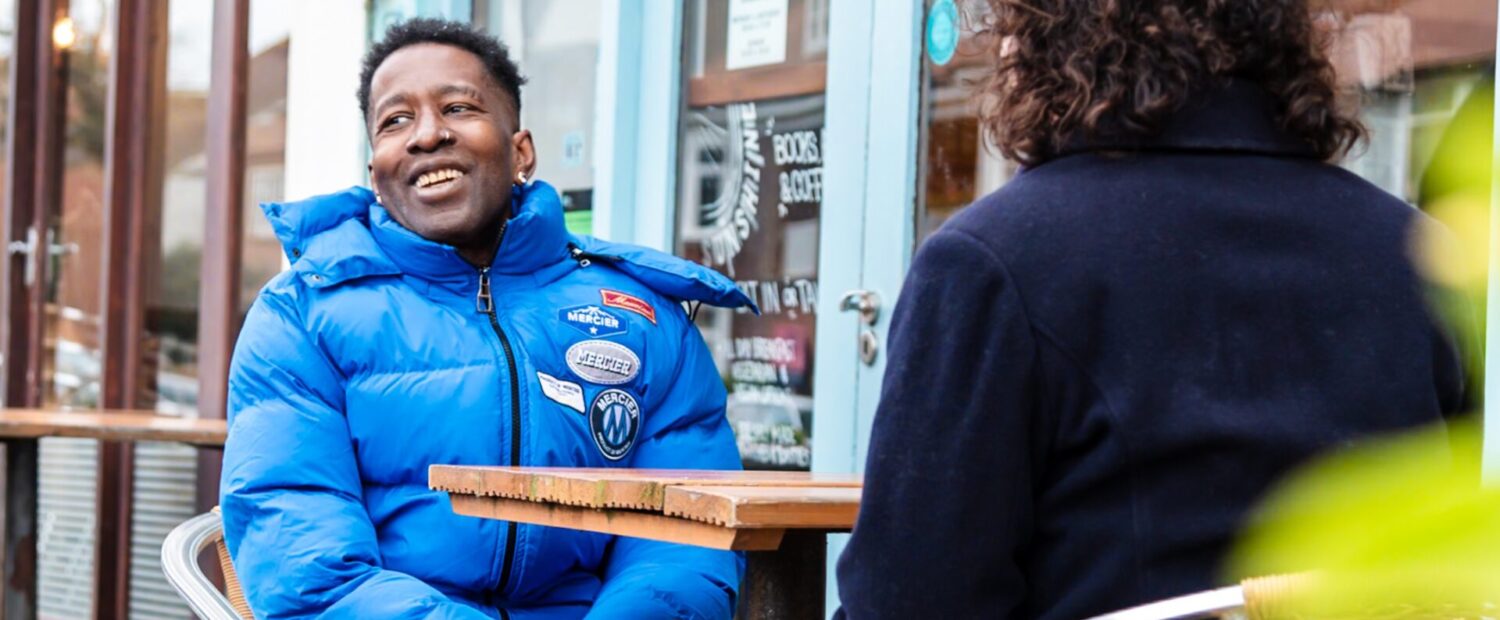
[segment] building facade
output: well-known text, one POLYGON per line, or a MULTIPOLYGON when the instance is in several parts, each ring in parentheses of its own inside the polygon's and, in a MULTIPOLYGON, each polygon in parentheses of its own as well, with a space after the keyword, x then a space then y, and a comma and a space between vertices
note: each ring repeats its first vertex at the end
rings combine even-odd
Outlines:
MULTIPOLYGON (((721 270, 758 302, 764 314, 705 310, 698 321, 730 392, 729 414, 748 468, 859 472, 880 387, 887 321, 915 246, 957 210, 1005 183, 1017 169, 985 146, 968 87, 987 62, 973 29, 986 16, 982 0, 211 0, 0 0, 0 134, 5 138, 0 183, 9 253, 5 278, 4 400, 7 406, 154 409, 162 415, 223 417, 224 375, 238 322, 262 283, 286 266, 279 245, 255 205, 364 184, 368 145, 354 95, 362 54, 389 24, 418 15, 470 21, 501 37, 531 81, 523 90, 522 124, 535 135, 540 177, 560 188, 573 232, 661 248, 721 270)), ((1372 140, 1344 165, 1424 209, 1444 198, 1434 155, 1477 134, 1487 174, 1492 146, 1497 8, 1496 0, 1333 0, 1339 32, 1335 55, 1342 83, 1359 95, 1372 140)), ((112 446, 77 440, 47 440, 43 452, 40 606, 45 617, 189 617, 160 577, 154 553, 165 530, 212 503, 217 463, 169 445, 112 446)))

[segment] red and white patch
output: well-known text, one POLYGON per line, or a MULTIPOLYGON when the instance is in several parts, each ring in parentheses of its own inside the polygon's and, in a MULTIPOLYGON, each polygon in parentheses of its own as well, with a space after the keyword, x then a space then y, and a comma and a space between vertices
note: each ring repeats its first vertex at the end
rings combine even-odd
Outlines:
POLYGON ((609 307, 618 308, 642 315, 654 324, 656 323, 656 313, 654 307, 642 299, 620 292, 605 289, 601 289, 602 305, 609 307))

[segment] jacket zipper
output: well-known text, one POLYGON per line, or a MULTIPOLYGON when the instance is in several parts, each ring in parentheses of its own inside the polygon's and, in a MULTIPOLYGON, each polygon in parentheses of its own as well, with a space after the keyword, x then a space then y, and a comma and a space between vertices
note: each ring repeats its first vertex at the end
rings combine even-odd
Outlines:
MULTIPOLYGON (((521 444, 521 412, 519 379, 516 359, 508 337, 498 321, 490 286, 489 267, 479 269, 479 288, 477 296, 477 309, 488 317, 491 327, 499 339, 506 358, 510 383, 511 439, 509 465, 514 466, 519 465, 521 444)), ((508 526, 500 583, 500 591, 505 592, 509 584, 517 541, 517 525, 511 521, 508 526)), ((500 607, 502 618, 508 619, 509 615, 500 607)), ((504 231, 502 227, 501 236, 503 242, 504 231)))

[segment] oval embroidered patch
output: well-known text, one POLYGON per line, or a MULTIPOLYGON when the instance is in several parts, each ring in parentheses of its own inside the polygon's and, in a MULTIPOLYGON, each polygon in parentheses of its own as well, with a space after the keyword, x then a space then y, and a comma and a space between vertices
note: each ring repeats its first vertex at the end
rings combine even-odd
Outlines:
POLYGON ((603 385, 617 385, 629 382, 639 374, 640 362, 638 356, 628 348, 618 343, 596 339, 583 341, 573 345, 566 351, 566 364, 579 377, 590 382, 603 385))

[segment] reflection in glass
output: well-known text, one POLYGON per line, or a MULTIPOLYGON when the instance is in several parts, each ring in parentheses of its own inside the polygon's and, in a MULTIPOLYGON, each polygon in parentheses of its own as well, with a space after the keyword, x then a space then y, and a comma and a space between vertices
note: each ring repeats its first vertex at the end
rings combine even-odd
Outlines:
POLYGON ((78 36, 64 53, 66 60, 63 175, 60 207, 51 211, 44 237, 49 277, 46 288, 48 341, 53 347, 44 402, 49 407, 93 408, 99 404, 100 290, 106 124, 110 59, 113 41, 108 30, 113 11, 113 4, 99 0, 72 3, 70 13, 78 36))
POLYGON ((1004 160, 984 139, 972 98, 972 87, 990 68, 991 59, 985 54, 984 41, 976 34, 988 11, 985 0, 959 0, 959 43, 951 59, 940 65, 924 50, 921 115, 919 122, 922 129, 919 149, 918 202, 916 226, 917 241, 924 239, 957 211, 982 196, 998 188, 1015 174, 1018 168, 1014 163, 1004 160))
POLYGON ((389 27, 407 19, 418 17, 428 17, 463 21, 468 19, 474 12, 473 5, 475 0, 371 0, 370 5, 371 41, 379 40, 389 27))
MULTIPOLYGON (((74 0, 67 8, 76 35, 63 50, 64 126, 61 196, 43 224, 41 259, 47 261, 47 279, 44 283, 45 309, 43 404, 50 408, 94 408, 100 403, 100 293, 106 135, 110 62, 113 52, 114 3, 102 0, 74 0)), ((91 615, 97 478, 97 441, 51 438, 41 441, 39 458, 38 537, 38 615, 42 617, 83 617, 91 615)))
MULTIPOLYGON (((158 215, 159 237, 147 253, 145 352, 154 366, 155 382, 149 382, 141 403, 163 415, 191 417, 198 416, 197 339, 201 262, 206 208, 206 114, 211 65, 212 3, 173 0, 168 6, 168 31, 163 120, 152 161, 151 209, 158 215)), ((164 578, 160 562, 160 547, 171 527, 195 515, 197 452, 191 447, 171 443, 139 442, 133 451, 134 475, 130 490, 133 504, 131 527, 129 613, 132 618, 189 618, 194 617, 164 578)))
MULTIPOLYGON (((1491 0, 1337 0, 1323 22, 1336 29, 1331 54, 1341 83, 1359 100, 1362 117, 1370 129, 1370 141, 1342 164, 1397 196, 1425 207, 1444 191, 1444 180, 1430 173, 1435 154, 1473 138, 1484 142, 1461 150, 1482 156, 1465 158, 1473 178, 1488 178, 1492 122, 1486 120, 1482 131, 1469 130, 1462 136, 1448 130, 1459 113, 1487 120, 1492 114, 1497 5, 1491 0)), ((984 0, 960 0, 961 38, 957 53, 949 63, 940 66, 924 54, 917 222, 918 243, 960 208, 997 189, 1017 172, 1016 166, 997 157, 982 138, 971 99, 973 79, 987 71, 989 62, 975 33, 988 11, 984 0)))
POLYGON ((807 470, 811 463, 812 405, 822 167, 828 12, 827 1, 737 2, 699 0, 686 5, 684 27, 686 97, 679 130, 677 254, 726 273, 759 305, 762 315, 704 307, 696 319, 729 390, 728 412, 746 468, 807 470), (729 22, 743 26, 731 37, 729 22))
POLYGON ((475 21, 503 41, 529 81, 524 87, 521 126, 531 132, 537 151, 537 176, 553 185, 561 193, 568 229, 575 234, 591 234, 594 179, 592 153, 595 100, 595 76, 597 72, 601 9, 599 0, 572 0, 563 4, 552 0, 488 0, 475 3, 475 21))
POLYGON ((289 0, 253 0, 250 13, 250 60, 246 107, 246 154, 243 209, 243 243, 241 252, 240 315, 247 311, 263 285, 281 271, 284 260, 282 248, 259 206, 262 203, 284 201, 287 84, 291 10, 289 0))
MULTIPOLYGON (((8 124, 11 95, 10 90, 10 75, 14 57, 16 25, 15 21, 17 5, 15 0, 0 0, 0 171, 8 167, 7 155, 10 130, 8 124)), ((4 175, 0 173, 0 195, 4 195, 7 189, 5 182, 4 175)), ((0 401, 4 401, 3 391, 0 391, 0 401)))
POLYGON ((1423 192, 1429 169, 1455 115, 1468 106, 1492 109, 1496 29, 1496 3, 1483 0, 1407 0, 1379 3, 1344 1, 1339 3, 1339 33, 1332 57, 1342 85, 1360 94, 1361 113, 1371 132, 1368 148, 1346 161, 1344 165, 1390 192, 1413 203, 1426 204, 1433 197, 1423 192))
POLYGON ((166 110, 160 176, 160 221, 159 256, 153 259, 159 274, 151 282, 146 322, 150 347, 156 351, 156 376, 154 405, 158 412, 170 415, 195 417, 197 413, 197 342, 200 270, 206 207, 206 119, 211 53, 212 6, 185 0, 176 0, 169 5, 166 110))

